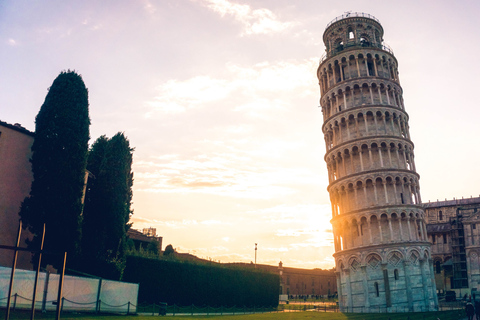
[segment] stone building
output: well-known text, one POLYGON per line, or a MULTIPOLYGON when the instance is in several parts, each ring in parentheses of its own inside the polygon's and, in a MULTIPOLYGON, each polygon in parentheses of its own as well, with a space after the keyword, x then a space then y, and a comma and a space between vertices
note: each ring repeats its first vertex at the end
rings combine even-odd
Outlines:
POLYGON ((362 13, 350 13, 335 19, 328 24, 322 37, 327 51, 322 58, 317 72, 321 94, 320 102, 324 121, 322 128, 326 145, 325 160, 327 164, 329 183, 328 190, 331 202, 338 295, 341 310, 351 312, 400 312, 438 310, 438 304, 431 260, 431 245, 428 241, 424 212, 420 198, 419 175, 416 171, 413 148, 408 125, 409 117, 405 109, 399 78, 398 63, 391 49, 383 44, 383 27, 375 17, 362 13))
MULTIPOLYGON (((27 130, 18 124, 13 125, 0 121, 0 226, 1 230, 0 235, 0 245, 15 246, 20 218, 18 214, 21 204, 25 197, 29 195, 31 184, 33 177, 30 160, 31 156, 31 146, 34 140, 34 133, 27 130)), ((4 266, 11 267, 13 259, 13 252, 5 249, 0 249, 0 266, 4 266)), ((30 269, 30 253, 20 252, 18 256, 17 267, 30 269)), ((22 233, 21 245, 23 245, 28 234, 28 230, 23 230, 22 233)))
POLYGON ((285 294, 289 296, 321 296, 325 297, 329 296, 333 296, 337 293, 335 273, 331 270, 313 269, 304 269, 298 268, 284 267, 281 261, 278 266, 278 270, 280 277, 280 294, 285 294))
POLYGON ((324 296, 335 295, 337 292, 336 279, 335 274, 332 270, 312 269, 295 268, 289 267, 284 267, 282 262, 277 266, 259 264, 235 263, 228 263, 232 265, 255 268, 267 271, 271 273, 278 274, 280 278, 280 295, 286 295, 298 297, 303 296, 324 296))
POLYGON ((466 294, 470 295, 478 291, 480 294, 480 196, 475 198, 450 200, 425 203, 423 204, 426 214, 428 238, 432 245, 431 251, 434 267, 436 286, 439 293, 452 290, 456 292, 458 298, 466 294))

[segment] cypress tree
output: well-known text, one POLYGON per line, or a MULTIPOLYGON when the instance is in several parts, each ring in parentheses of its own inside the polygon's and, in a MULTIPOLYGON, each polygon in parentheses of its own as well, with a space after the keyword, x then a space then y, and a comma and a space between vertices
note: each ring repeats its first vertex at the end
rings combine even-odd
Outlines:
MULTIPOLYGON (((34 236, 32 240, 28 242, 29 248, 38 249, 44 222, 46 227, 44 249, 61 253, 67 252, 67 262, 78 255, 81 236, 81 225, 90 122, 88 110, 88 91, 80 75, 70 70, 61 73, 54 81, 36 118, 35 140, 32 146, 32 169, 34 179, 32 183, 30 195, 22 203, 20 214, 24 227, 28 227, 34 236)), ((46 256, 42 260, 43 264, 51 264, 57 268, 62 265, 63 255, 46 256)))
POLYGON ((133 213, 131 209, 133 174, 131 170, 133 149, 129 147, 129 142, 123 133, 118 133, 110 139, 103 136, 97 139, 90 149, 87 167, 94 177, 88 182, 85 204, 83 227, 84 235, 82 245, 83 263, 80 267, 83 271, 107 278, 119 280, 122 275, 125 266, 126 232, 130 226, 129 222, 130 216, 133 213))

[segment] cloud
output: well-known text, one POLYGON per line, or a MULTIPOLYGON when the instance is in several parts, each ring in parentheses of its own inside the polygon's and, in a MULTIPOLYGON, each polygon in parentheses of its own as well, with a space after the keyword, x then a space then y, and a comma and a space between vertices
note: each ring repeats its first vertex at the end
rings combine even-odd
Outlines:
MULTIPOLYGON (((170 161, 163 161, 158 159, 150 159, 146 161, 139 160, 134 164, 136 179, 135 191, 151 192, 156 193, 167 192, 184 193, 189 192, 214 194, 224 197, 250 198, 257 199, 268 199, 291 194, 296 191, 288 185, 289 177, 298 181, 299 177, 294 174, 287 174, 275 165, 257 163, 254 168, 250 164, 252 160, 246 161, 244 157, 240 157, 236 154, 220 153, 214 152, 208 155, 198 156, 191 159, 174 159, 170 161)), ((311 174, 303 173, 304 178, 311 180, 311 174)))
POLYGON ((318 62, 316 58, 303 60, 279 61, 274 63, 264 62, 247 67, 230 64, 225 65, 226 76, 222 78, 216 78, 209 75, 197 76, 184 80, 171 79, 157 86, 157 95, 145 103, 150 109, 145 115, 146 118, 152 118, 159 114, 178 114, 185 113, 193 109, 205 108, 221 102, 226 106, 232 105, 234 111, 246 114, 256 118, 261 118, 265 113, 269 113, 273 110, 280 111, 288 106, 288 101, 299 97, 317 94, 311 89, 316 87, 316 81, 313 75, 318 62), (294 97, 291 92, 295 92, 294 97))
POLYGON ((281 32, 295 24, 292 22, 283 22, 279 20, 273 12, 265 8, 257 9, 253 9, 248 5, 244 4, 240 4, 225 0, 202 0, 201 3, 213 11, 219 14, 223 17, 230 16, 243 25, 243 30, 242 35, 267 34, 281 32))
POLYGON ((7 40, 7 44, 11 46, 16 46, 18 45, 18 41, 17 41, 14 39, 10 38, 7 40))
POLYGON ((135 223, 135 229, 140 229, 146 227, 157 227, 176 229, 188 227, 192 227, 201 225, 212 226, 224 225, 228 225, 228 222, 223 222, 219 220, 210 219, 204 220, 187 219, 175 220, 164 220, 162 221, 158 220, 154 220, 139 216, 133 215, 130 221, 135 223))
POLYGON ((219 187, 224 186, 227 184, 221 181, 211 181, 213 182, 205 181, 197 181, 199 180, 193 181, 188 181, 184 179, 178 177, 168 180, 168 183, 179 187, 195 188, 202 187, 219 187))
MULTIPOLYGON (((158 87, 158 94, 153 101, 146 102, 149 106, 153 107, 156 111, 160 111, 164 113, 181 113, 205 103, 216 101, 226 98, 231 90, 230 86, 225 80, 219 79, 213 79, 208 76, 198 76, 184 81, 170 80, 158 87)), ((150 112, 146 117, 150 117, 150 112)))
POLYGON ((152 3, 151 1, 147 0, 143 0, 143 7, 145 11, 149 14, 153 14, 156 13, 157 9, 152 3))

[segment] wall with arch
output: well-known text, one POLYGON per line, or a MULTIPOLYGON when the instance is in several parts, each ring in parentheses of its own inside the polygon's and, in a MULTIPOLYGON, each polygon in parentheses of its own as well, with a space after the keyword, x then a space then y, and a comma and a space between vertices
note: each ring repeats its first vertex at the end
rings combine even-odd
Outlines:
POLYGON ((408 210, 406 209, 400 210, 387 209, 376 212, 361 213, 353 215, 340 216, 332 220, 335 251, 358 249, 362 247, 386 244, 403 243, 408 241, 423 242, 428 242, 426 227, 422 210, 413 207, 408 210))
POLYGON ((379 136, 383 136, 405 140, 409 140, 410 136, 408 124, 408 117, 406 113, 400 110, 391 110, 391 108, 383 108, 380 106, 371 106, 367 107, 357 108, 353 110, 344 110, 344 112, 326 120, 322 128, 326 143, 327 153, 334 148, 347 142, 351 142, 358 139, 373 138, 379 136))
POLYGON ((435 287, 432 278, 433 271, 430 254, 427 246, 417 246, 409 249, 401 248, 391 248, 387 250, 372 250, 362 253, 354 253, 336 256, 336 270, 338 291, 340 304, 343 308, 342 312, 399 312, 436 310, 438 303, 434 297, 436 297, 435 287))

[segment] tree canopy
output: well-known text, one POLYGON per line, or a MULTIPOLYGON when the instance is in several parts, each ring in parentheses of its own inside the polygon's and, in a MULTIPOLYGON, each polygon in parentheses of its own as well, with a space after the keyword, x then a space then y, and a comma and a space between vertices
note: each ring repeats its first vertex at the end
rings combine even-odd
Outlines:
MULTIPOLYGON (((29 248, 38 249, 40 245, 43 223, 46 227, 44 249, 61 253, 67 252, 69 257, 74 257, 78 255, 81 235, 81 222, 87 158, 90 122, 88 108, 88 91, 80 75, 72 71, 61 72, 54 81, 36 118, 35 139, 32 146, 32 169, 34 179, 32 183, 30 195, 23 201, 20 214, 24 225, 35 235, 29 243, 29 248)), ((44 262, 58 267, 62 260, 63 256, 45 256, 44 262)))
POLYGON ((131 208, 133 177, 132 168, 132 154, 133 150, 130 146, 128 140, 123 133, 118 133, 110 139, 105 136, 98 137, 90 149, 87 167, 92 176, 88 181, 85 203, 83 227, 82 253, 84 263, 81 268, 87 272, 93 272, 97 275, 112 278, 120 278, 123 271, 125 260, 126 232, 130 226, 129 219, 133 213, 131 208))

